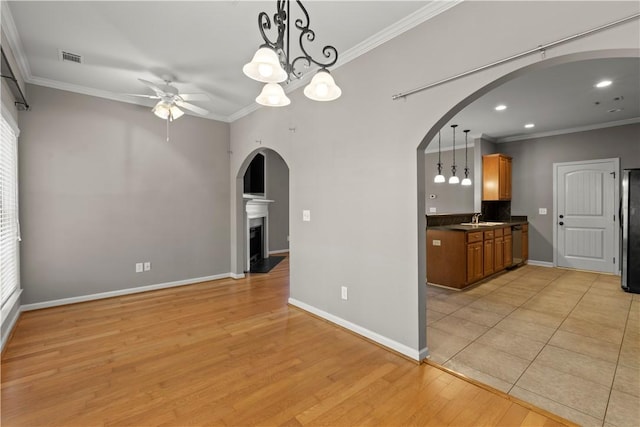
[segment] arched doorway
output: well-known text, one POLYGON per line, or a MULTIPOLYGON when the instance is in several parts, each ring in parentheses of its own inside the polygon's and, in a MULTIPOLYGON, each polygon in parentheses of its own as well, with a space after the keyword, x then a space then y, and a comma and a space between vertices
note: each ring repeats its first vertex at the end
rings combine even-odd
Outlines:
POLYGON ((286 162, 276 151, 269 148, 264 148, 255 150, 247 155, 236 175, 236 195, 241 204, 236 213, 236 236, 239 236, 237 253, 239 258, 238 267, 240 271, 237 275, 248 272, 268 272, 281 256, 276 254, 289 253, 289 168, 286 162))
MULTIPOLYGON (((537 135, 537 151, 544 150, 545 161, 536 155, 535 149, 525 149, 527 137, 518 139, 518 148, 509 149, 507 144, 498 147, 518 161, 518 174, 514 176, 514 192, 527 193, 513 197, 519 212, 530 216, 529 233, 539 240, 534 243, 535 259, 545 254, 549 257, 529 269, 540 275, 526 277, 517 291, 504 292, 499 296, 496 289, 507 290, 504 284, 525 274, 514 269, 509 278, 499 278, 484 295, 481 285, 437 302, 439 291, 427 292, 427 300, 432 297, 438 304, 426 304, 427 318, 426 340, 431 354, 439 352, 437 362, 480 381, 557 413, 559 406, 545 405, 546 400, 535 401, 535 393, 543 395, 542 389, 535 389, 531 377, 543 375, 540 366, 557 370, 559 375, 566 373, 553 356, 577 353, 575 357, 587 360, 595 355, 586 350, 577 350, 580 345, 598 337, 588 336, 588 331, 579 331, 574 327, 580 320, 582 299, 588 301, 591 283, 599 283, 597 291, 621 292, 614 276, 602 278, 598 275, 581 272, 561 272, 551 269, 544 271, 539 266, 551 267, 555 249, 550 241, 555 220, 552 211, 555 191, 550 181, 553 162, 584 160, 601 157, 620 157, 624 169, 625 150, 619 151, 620 145, 609 151, 602 147, 590 148, 571 145, 572 149, 550 155, 550 146, 561 139, 555 135, 582 133, 572 138, 588 140, 589 126, 568 127, 554 135, 537 135), (554 307, 549 295, 565 297, 560 304, 554 307), (430 311, 440 310, 441 317, 430 315, 430 311), (491 294, 499 298, 488 299, 483 296, 491 294), (574 309, 578 314, 575 319, 571 318, 574 309), (513 300, 504 299, 511 292, 513 300), (568 337, 575 341, 568 345, 568 337), (476 360, 468 357, 473 353, 476 360), (542 138, 556 138, 547 141, 542 138), (433 344, 439 338, 442 342, 433 344)), ((420 148, 437 141, 438 129, 451 133, 450 125, 463 117, 465 109, 505 84, 540 71, 549 72, 574 64, 587 69, 597 61, 630 60, 638 68, 640 53, 635 49, 591 52, 558 57, 525 67, 501 77, 470 95, 445 115, 428 133, 420 148)), ((561 395, 545 394, 548 399, 569 408, 561 415, 582 423, 584 419, 570 417, 575 413, 586 409, 563 399, 561 395)), ((474 185, 481 183, 480 160, 485 152, 482 141, 473 148, 477 151, 473 167, 476 172, 474 185)), ((422 169, 418 182, 424 186, 424 194, 437 193, 436 184, 422 169)), ((599 135, 608 135, 602 130, 637 125, 632 122, 600 123, 599 135)), ((428 199, 423 201, 422 207, 428 216, 428 199)), ((597 403, 606 409, 608 403, 607 399, 597 403)), ((479 191, 473 207, 480 206, 479 191)), ((424 246, 425 255, 429 257, 429 246, 424 246)), ((580 378, 580 370, 570 373, 580 378)), ((600 105, 590 101, 589 107, 600 105)), ((595 81, 584 90, 591 90, 595 81)), ((618 133, 635 131, 621 129, 618 133)), ((591 414, 603 419, 603 414, 591 414)), ((620 94, 616 93, 612 98, 620 98, 620 94)), ((604 389, 603 396, 608 397, 608 392, 604 389)), ((604 137, 610 145, 614 142, 604 137)), ((457 123, 464 129, 465 123, 457 123)))

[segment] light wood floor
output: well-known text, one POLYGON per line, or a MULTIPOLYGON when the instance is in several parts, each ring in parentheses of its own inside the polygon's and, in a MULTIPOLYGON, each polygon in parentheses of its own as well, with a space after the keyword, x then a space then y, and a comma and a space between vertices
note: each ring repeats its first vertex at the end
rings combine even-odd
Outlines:
POLYGON ((224 280, 23 313, 2 356, 1 417, 2 426, 179 425, 412 425, 457 426, 502 425, 507 426, 562 425, 557 418, 487 390, 427 364, 418 365, 335 326, 288 305, 288 258, 268 274, 254 275, 242 280, 224 280))

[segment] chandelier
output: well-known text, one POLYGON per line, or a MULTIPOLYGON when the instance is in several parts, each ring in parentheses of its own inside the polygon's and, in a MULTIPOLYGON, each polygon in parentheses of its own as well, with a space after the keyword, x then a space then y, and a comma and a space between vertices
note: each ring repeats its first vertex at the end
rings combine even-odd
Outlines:
POLYGON ((296 29, 300 31, 298 43, 301 54, 293 59, 290 55, 290 33, 291 25, 290 0, 278 0, 276 12, 271 20, 266 12, 260 12, 258 16, 259 31, 264 41, 255 54, 251 62, 246 64, 243 68, 244 74, 256 81, 266 83, 260 94, 256 99, 257 104, 276 107, 290 105, 290 100, 286 95, 280 83, 302 78, 304 69, 316 65, 319 69, 304 90, 305 96, 315 101, 332 101, 341 96, 341 90, 335 83, 328 69, 336 63, 338 58, 338 53, 335 47, 328 45, 322 49, 323 59, 315 59, 308 53, 306 43, 315 41, 315 32, 309 28, 310 24, 309 14, 300 0, 295 1, 304 16, 295 20, 294 24, 296 29), (272 29, 272 21, 277 31, 277 38, 274 42, 264 31, 272 29))

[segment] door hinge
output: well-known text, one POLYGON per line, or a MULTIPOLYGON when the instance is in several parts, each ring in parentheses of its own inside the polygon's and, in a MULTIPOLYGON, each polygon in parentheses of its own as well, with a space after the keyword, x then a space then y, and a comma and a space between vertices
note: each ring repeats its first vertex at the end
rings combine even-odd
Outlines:
POLYGON ((614 256, 613 258, 613 264, 617 263, 616 262, 616 258, 614 256))

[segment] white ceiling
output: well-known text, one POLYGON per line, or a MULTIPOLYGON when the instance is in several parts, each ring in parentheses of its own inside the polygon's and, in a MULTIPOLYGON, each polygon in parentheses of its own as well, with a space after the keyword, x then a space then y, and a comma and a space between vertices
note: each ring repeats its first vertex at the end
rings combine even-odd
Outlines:
MULTIPOLYGON (((264 10, 271 18, 276 10, 276 1, 7 1, 16 31, 13 37, 24 55, 22 63, 28 81, 37 84, 152 106, 154 102, 121 95, 130 93, 153 94, 138 78, 160 83, 164 75, 175 75, 175 86, 183 93, 207 93, 211 101, 193 103, 210 111, 209 118, 231 122, 258 107, 254 101, 263 84, 250 80, 242 72, 242 66, 249 62, 262 41, 258 27, 258 14, 264 10), (60 49, 82 55, 84 64, 61 62, 58 53, 60 49)), ((394 36, 455 5, 456 1, 447 3, 427 1, 318 1, 306 0, 304 4, 310 16, 310 27, 317 35, 311 53, 316 58, 326 44, 335 46, 339 53, 338 66, 394 36)), ((294 18, 300 16, 296 5, 292 2, 291 13, 294 18)), ((297 32, 292 31, 291 40, 297 42, 297 32)), ((290 84, 290 90, 301 85, 290 84)))
MULTIPOLYGON (((237 1, 3 1, 2 25, 16 54, 22 72, 31 83, 118 100, 152 106, 154 101, 123 95, 128 93, 153 94, 151 90, 139 82, 139 78, 159 83, 164 75, 175 75, 175 86, 183 93, 206 93, 211 101, 192 101, 197 105, 210 111, 209 119, 232 121, 258 108, 254 101, 262 86, 246 77, 241 70, 262 42, 258 29, 258 12, 265 11, 271 16, 275 11, 275 1, 237 1), (59 49, 82 55, 84 64, 60 62, 59 49), (5 5, 9 6, 10 14, 5 13, 5 5)), ((458 123, 456 143, 464 143, 463 130, 470 129, 471 139, 482 135, 500 142, 572 129, 640 121, 640 58, 626 59, 593 60, 562 65, 529 73, 500 86, 468 106, 443 128, 443 147, 451 144, 451 124, 458 123), (614 81, 607 89, 597 89, 592 86, 603 77, 614 81), (507 105, 507 110, 498 113, 493 108, 500 103, 507 105), (536 127, 525 131, 523 124, 534 122, 536 127), (606 111, 618 108, 623 110, 613 113, 606 111)), ((310 13, 311 29, 316 31, 318 50, 328 44, 336 46, 340 56, 338 66, 458 3, 435 1, 308 1, 303 2, 310 13)), ((294 81, 288 89, 302 86, 294 81)))

